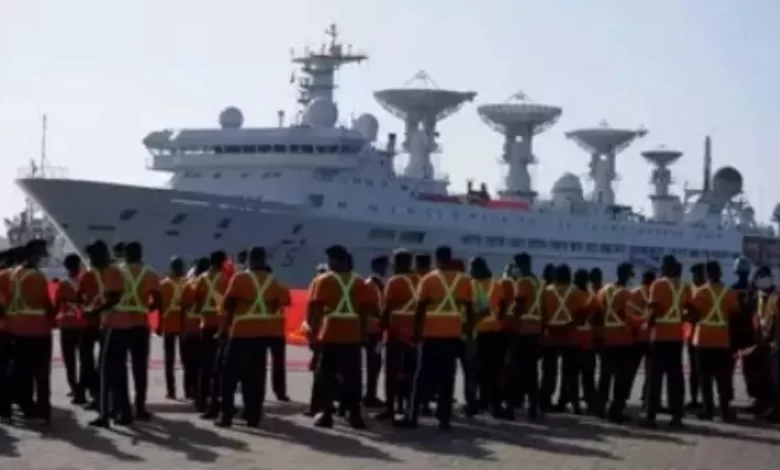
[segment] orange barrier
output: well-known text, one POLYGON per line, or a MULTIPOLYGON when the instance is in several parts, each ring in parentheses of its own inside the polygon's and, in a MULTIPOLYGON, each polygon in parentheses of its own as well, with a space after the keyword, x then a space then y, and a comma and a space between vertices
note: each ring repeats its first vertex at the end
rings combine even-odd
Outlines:
MULTIPOLYGON (((285 310, 286 324, 286 340, 288 344, 304 346, 309 344, 302 332, 301 327, 305 319, 307 300, 307 290, 293 290, 290 292, 291 298, 291 305, 285 310)), ((159 314, 156 310, 149 314, 149 323, 150 327, 153 331, 157 328, 159 321, 159 314)), ((49 293, 52 299, 56 298, 57 291, 59 284, 54 282, 49 282, 49 293)))

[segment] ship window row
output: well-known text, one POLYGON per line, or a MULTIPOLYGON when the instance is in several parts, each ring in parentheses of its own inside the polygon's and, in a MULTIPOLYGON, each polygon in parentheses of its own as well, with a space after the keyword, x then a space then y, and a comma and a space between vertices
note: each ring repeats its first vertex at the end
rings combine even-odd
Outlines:
POLYGON ((275 153, 314 154, 357 154, 363 149, 357 145, 340 145, 276 144, 263 144, 261 145, 241 145, 213 146, 166 149, 151 149, 152 155, 235 155, 252 154, 275 153))
POLYGON ((389 229, 377 228, 369 230, 368 237, 369 240, 388 242, 398 242, 404 244, 421 244, 424 242, 426 234, 421 231, 397 231, 389 229))
MULTIPOLYGON (((667 228, 649 227, 639 227, 623 224, 590 224, 584 228, 597 232, 613 232, 640 235, 683 238, 684 230, 667 228)), ((516 222, 528 227, 536 226, 536 218, 531 216, 524 216, 514 217, 506 215, 480 214, 473 212, 466 214, 454 210, 450 215, 451 220, 459 220, 464 217, 474 221, 496 222, 500 221, 505 223, 516 222)), ((443 210, 431 208, 426 209, 411 207, 404 207, 390 206, 389 211, 393 215, 402 214, 410 215, 423 214, 429 219, 445 220, 446 214, 443 210)), ((581 230, 581 224, 566 221, 557 223, 557 228, 562 231, 571 230, 581 230)), ((698 231, 693 234, 696 239, 714 240, 723 238, 722 233, 702 233, 698 231)), ((376 204, 370 203, 367 208, 372 212, 381 212, 380 207, 376 204)), ((347 202, 341 201, 336 206, 342 210, 347 208, 347 202)))
POLYGON ((499 236, 484 236, 469 234, 461 237, 461 243, 466 246, 479 246, 491 248, 509 247, 522 249, 541 250, 548 250, 561 252, 603 254, 626 254, 658 257, 668 254, 697 258, 730 259, 737 254, 726 251, 670 248, 664 247, 636 246, 621 244, 573 242, 558 240, 551 240, 535 238, 507 238, 499 236))

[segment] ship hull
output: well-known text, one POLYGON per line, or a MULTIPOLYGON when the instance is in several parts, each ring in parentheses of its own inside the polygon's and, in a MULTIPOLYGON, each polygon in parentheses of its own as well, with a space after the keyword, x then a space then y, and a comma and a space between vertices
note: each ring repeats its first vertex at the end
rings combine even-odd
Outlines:
MULTIPOLYGON (((275 203, 264 203, 237 197, 227 197, 156 188, 62 179, 25 179, 16 181, 24 192, 36 202, 73 246, 82 251, 87 244, 99 238, 111 244, 121 241, 137 241, 143 244, 145 261, 163 273, 172 256, 179 256, 189 261, 219 249, 233 253, 254 245, 264 246, 270 254, 271 265, 280 278, 294 287, 307 287, 317 264, 324 261, 324 249, 331 244, 342 244, 352 251, 356 269, 367 274, 372 257, 389 254, 401 245, 414 252, 430 253, 440 244, 451 245, 458 257, 466 259, 478 255, 485 257, 495 274, 500 273, 516 251, 510 247, 482 248, 480 252, 459 243, 464 233, 444 227, 424 229, 425 239, 419 243, 404 243, 393 240, 374 240, 368 234, 377 229, 388 229, 399 233, 405 230, 421 231, 421 227, 394 224, 392 220, 380 223, 343 219, 294 206, 275 203)), ((619 256, 579 256, 528 251, 532 255, 537 273, 548 263, 567 263, 573 268, 602 268, 607 279, 611 277, 618 263, 626 260, 619 256)), ((656 260, 637 260, 640 271, 645 264, 649 268, 656 260)))

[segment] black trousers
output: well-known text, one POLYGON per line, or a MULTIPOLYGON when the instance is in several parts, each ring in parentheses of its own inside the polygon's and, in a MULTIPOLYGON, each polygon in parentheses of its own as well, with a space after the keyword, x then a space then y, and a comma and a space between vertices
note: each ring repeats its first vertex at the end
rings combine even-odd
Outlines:
POLYGON ((216 336, 217 332, 217 328, 207 328, 201 330, 199 345, 199 354, 200 362, 199 366, 198 393, 196 400, 196 406, 199 411, 215 410, 218 405, 217 401, 219 397, 212 392, 219 389, 215 387, 216 377, 217 361, 219 350, 219 342, 216 336))
POLYGON ((713 383, 717 390, 719 409, 723 415, 729 412, 729 404, 732 398, 731 386, 732 382, 733 360, 730 348, 712 348, 698 347, 696 352, 699 366, 699 375, 702 397, 703 413, 711 416, 714 412, 714 396, 713 383))
POLYGON ((66 328, 60 330, 60 340, 61 352, 65 368, 67 381, 71 392, 75 398, 83 397, 88 390, 93 397, 97 397, 97 387, 95 349, 99 334, 98 329, 91 327, 83 328, 66 328))
POLYGON ((392 413, 403 410, 404 406, 410 406, 408 401, 411 390, 411 384, 416 366, 416 360, 415 349, 409 344, 394 338, 390 338, 386 343, 385 356, 385 378, 384 382, 386 405, 388 412, 392 413))
POLYGON ((630 394, 631 381, 634 370, 634 363, 633 346, 605 346, 601 372, 599 376, 598 389, 599 400, 603 407, 608 410, 610 415, 622 414, 624 410, 630 394))
POLYGON ((578 397, 584 398, 590 410, 595 409, 598 405, 598 396, 596 384, 596 361, 597 353, 591 348, 581 348, 577 356, 577 375, 578 397))
POLYGON ((647 390, 649 382, 649 342, 638 342, 633 345, 630 352, 632 364, 631 378, 631 382, 629 386, 629 393, 633 390, 634 384, 639 375, 640 367, 644 366, 644 378, 640 389, 641 391, 641 399, 642 403, 646 403, 647 397, 647 390))
POLYGON ((117 329, 105 328, 101 331, 100 346, 98 406, 100 417, 106 420, 110 419, 115 411, 120 415, 126 417, 131 415, 131 410, 129 397, 127 369, 126 364, 131 342, 134 340, 132 329, 117 329))
POLYGON ((500 331, 493 332, 481 332, 477 334, 477 355, 476 374, 478 389, 478 402, 482 408, 489 407, 494 411, 500 410, 503 399, 503 386, 504 374, 507 364, 507 357, 508 337, 506 332, 500 331))
POLYGON ((145 326, 138 326, 130 329, 130 333, 131 339, 129 345, 129 353, 131 361, 132 373, 135 392, 134 402, 137 410, 141 410, 145 409, 147 400, 150 344, 150 337, 151 333, 149 327, 145 326))
POLYGON ((419 366, 414 373, 411 395, 412 403, 411 418, 413 422, 417 421, 421 407, 424 403, 425 397, 436 397, 437 404, 436 415, 440 423, 449 425, 452 415, 453 396, 456 374, 456 365, 458 357, 469 355, 464 352, 464 342, 459 338, 426 338, 420 346, 418 360, 419 366))
POLYGON ((366 357, 366 382, 365 397, 368 399, 377 399, 379 377, 381 372, 382 358, 381 352, 378 347, 382 340, 381 333, 373 333, 368 335, 368 340, 364 345, 364 349, 366 357))
POLYGON ((362 343, 325 343, 318 346, 318 357, 312 390, 312 410, 332 415, 334 401, 339 400, 341 406, 352 416, 359 415, 361 408, 362 380, 362 343), (341 383, 337 384, 337 377, 340 373, 342 378, 341 383))
POLYGON ((508 408, 512 410, 522 407, 527 398, 529 411, 538 412, 539 400, 539 365, 540 351, 538 335, 511 335, 509 341, 509 380, 505 400, 508 408))
POLYGON ((164 371, 167 395, 172 398, 175 398, 176 394, 176 389, 175 368, 176 364, 177 344, 179 351, 179 355, 183 360, 184 354, 183 349, 184 347, 182 342, 178 333, 165 333, 163 336, 164 358, 164 371))
POLYGON ((7 419, 11 417, 11 402, 14 394, 11 388, 12 384, 11 377, 11 365, 13 349, 13 339, 10 333, 6 331, 0 331, 0 418, 7 419))
MULTIPOLYGON (((475 409, 479 408, 478 397, 478 376, 479 360, 476 340, 470 339, 465 340, 459 340, 460 347, 457 356, 457 361, 459 362, 463 376, 463 393, 467 408, 475 409)), ((423 396, 427 396, 426 402, 438 399, 435 387, 423 387, 423 396)))
POLYGON ((183 371, 184 393, 185 397, 189 399, 196 399, 199 395, 199 386, 200 364, 201 360, 200 351, 200 347, 201 339, 199 335, 193 334, 184 334, 180 336, 180 355, 183 371))
POLYGON ((574 404, 579 400, 577 367, 579 347, 571 345, 563 346, 545 346, 542 350, 542 378, 540 394, 541 405, 546 408, 551 408, 553 398, 558 380, 560 359, 560 393, 558 399, 558 406, 564 406, 570 403, 574 404))
POLYGON ((673 419, 682 419, 684 412, 684 379, 682 353, 683 341, 656 341, 650 343, 649 350, 649 379, 646 411, 648 420, 655 420, 661 404, 661 391, 664 378, 666 379, 668 404, 673 419))
POLYGON ((24 387, 20 395, 22 408, 33 410, 37 416, 48 418, 51 414, 51 374, 52 338, 50 334, 43 336, 15 336, 14 343, 14 360, 17 365, 21 381, 24 387))
POLYGON ((279 337, 265 338, 264 340, 268 345, 270 351, 271 361, 271 382, 273 391, 277 398, 282 398, 287 396, 286 365, 286 340, 284 336, 279 337))
POLYGON ((691 403, 698 403, 700 391, 699 366, 698 364, 696 347, 692 344, 690 340, 687 340, 685 344, 688 362, 688 387, 691 403))
POLYGON ((268 338, 231 338, 226 341, 223 349, 221 373, 222 387, 221 411, 223 419, 231 421, 235 410, 235 393, 238 384, 240 381, 244 406, 244 415, 248 423, 255 424, 261 419, 266 390, 267 361, 271 343, 268 338))

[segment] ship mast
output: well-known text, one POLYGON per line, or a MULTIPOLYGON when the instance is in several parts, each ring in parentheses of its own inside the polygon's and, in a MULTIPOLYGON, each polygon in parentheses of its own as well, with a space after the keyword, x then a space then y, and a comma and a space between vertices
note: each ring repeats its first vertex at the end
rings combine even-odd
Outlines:
MULTIPOLYGON (((338 41, 339 33, 336 24, 332 24, 326 29, 325 33, 329 40, 327 44, 322 44, 319 51, 312 51, 309 47, 305 48, 302 55, 297 55, 293 52, 292 62, 301 65, 300 71, 303 76, 297 79, 298 97, 297 101, 303 109, 312 101, 317 98, 323 98, 329 101, 333 101, 333 94, 335 87, 335 72, 342 66, 346 64, 357 63, 367 60, 368 56, 362 53, 353 53, 351 45, 345 46, 338 41)), ((294 74, 291 82, 296 82, 294 74)))

